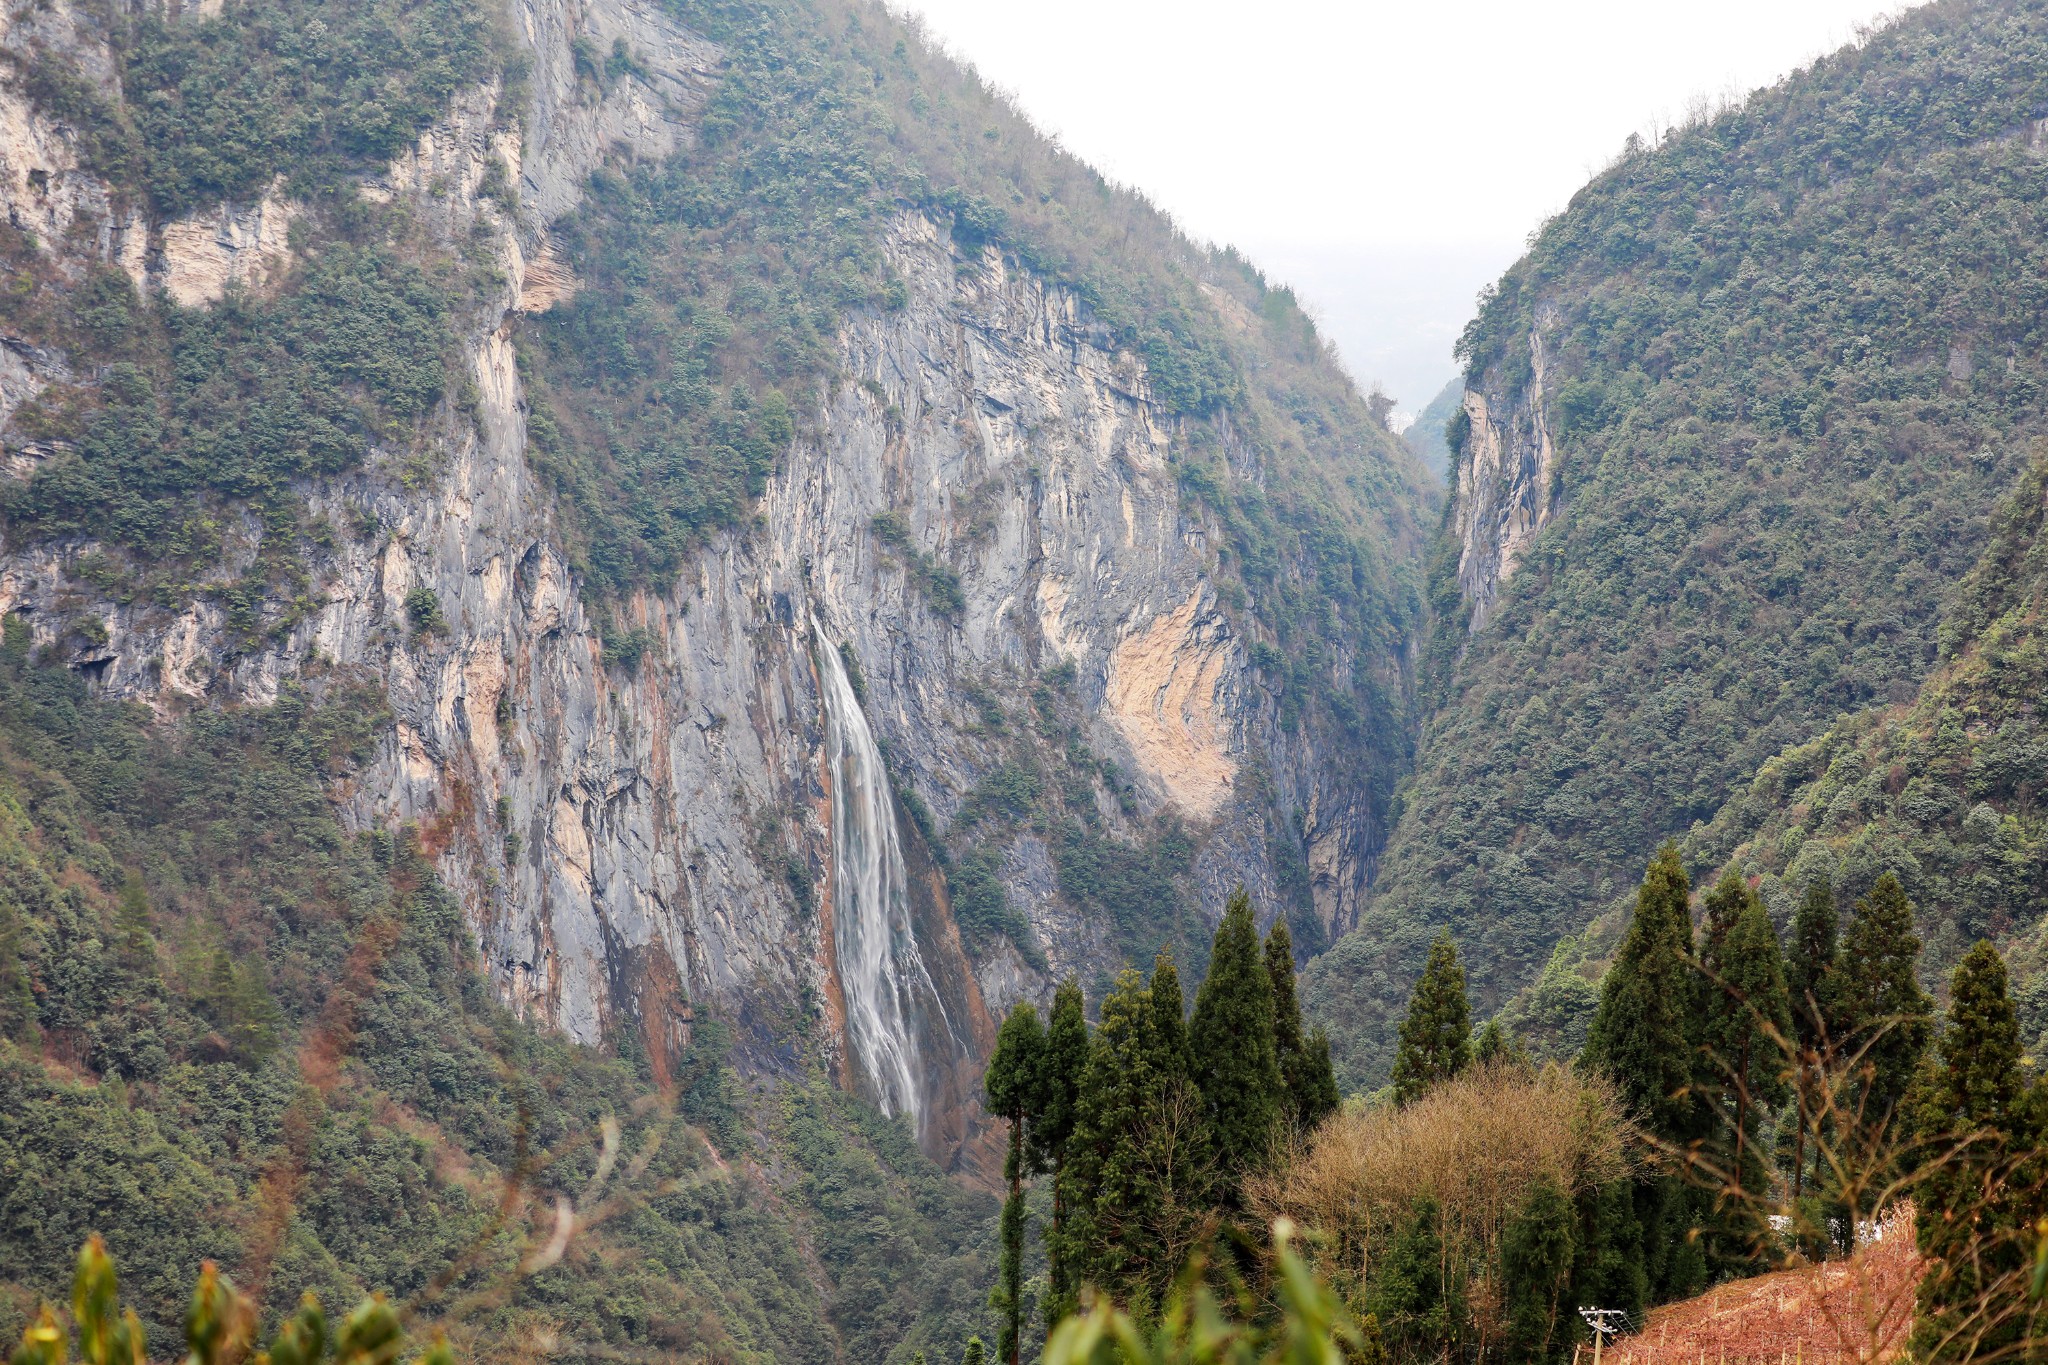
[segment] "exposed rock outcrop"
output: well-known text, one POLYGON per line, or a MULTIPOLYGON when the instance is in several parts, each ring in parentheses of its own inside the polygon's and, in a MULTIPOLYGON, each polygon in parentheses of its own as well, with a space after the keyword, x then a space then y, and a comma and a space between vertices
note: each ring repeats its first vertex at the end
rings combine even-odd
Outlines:
MULTIPOLYGON (((850 316, 837 339, 839 375, 768 483, 750 526, 718 536, 673 584, 625 603, 620 615, 650 643, 632 664, 607 663, 525 453, 526 413, 511 331, 575 288, 546 235, 604 158, 661 158, 687 139, 719 69, 718 48, 678 27, 653 0, 523 0, 514 17, 533 54, 529 105, 512 124, 496 85, 476 87, 364 192, 399 202, 450 244, 487 234, 506 280, 493 314, 468 342, 475 415, 442 413, 434 480, 416 489, 367 469, 312 490, 313 513, 374 532, 343 541, 315 566, 318 606, 283 637, 240 653, 220 604, 93 603, 106 640, 77 656, 104 688, 160 707, 273 700, 291 678, 336 668, 378 680, 395 717, 383 749, 343 795, 358 826, 412 822, 467 907, 494 981, 516 1008, 589 1043, 618 1028, 641 1029, 659 1072, 678 1062, 700 1007, 739 1021, 748 1064, 775 1067, 779 1042, 812 1017, 849 1081, 843 983, 835 978, 833 785, 822 765, 827 728, 812 621, 859 662, 865 711, 897 778, 945 824, 995 758, 970 692, 1019 689, 1068 664, 1094 748, 1136 779, 1136 816, 1108 812, 1126 830, 1170 806, 1202 836, 1193 873, 1213 906, 1239 881, 1277 903, 1275 838, 1298 841, 1319 916, 1333 936, 1354 920, 1381 838, 1360 778, 1310 733, 1285 727, 1217 591, 1219 528, 1183 496, 1143 364, 1096 323, 1079 297, 988 249, 965 260, 930 217, 905 209, 881 246, 905 305, 850 316), (873 523, 888 512, 914 546, 960 573, 965 609, 937 609, 873 523), (578 83, 570 39, 631 53, 633 69, 599 92, 578 83), (406 608, 416 590, 433 594, 441 624, 419 629, 406 608), (495 159, 517 196, 485 193, 495 159)), ((923 1049, 922 1137, 931 1151, 975 1157, 977 1068, 1001 1011, 1073 970, 1092 979, 1115 962, 1109 929, 1069 910, 1046 837, 1026 830, 1002 847, 1002 877, 1047 955, 1049 972, 998 946, 971 963, 949 914, 943 875, 904 822, 911 922, 950 1029, 971 1047, 923 1049)), ((139 229, 161 243, 141 271, 187 306, 214 299, 233 281, 260 288, 291 266, 291 205, 277 196, 149 229, 115 217, 54 128, 0 85, 0 188, 49 243, 92 219, 91 250, 127 266, 139 229), (67 197, 43 203, 30 180, 38 165, 67 197)), ((24 611, 44 643, 59 643, 77 600, 63 568, 93 546, 7 546, 0 560, 0 611, 24 611)), ((53 367, 0 354, 0 403, 18 403, 53 367)), ((259 531, 249 525, 222 572, 237 573, 259 531)))
POLYGON ((1500 590, 1512 577, 1527 546, 1551 519, 1558 503, 1557 458, 1545 404, 1545 311, 1541 309, 1530 335, 1531 375, 1516 393, 1497 392, 1486 383, 1465 392, 1464 409, 1470 425, 1457 466, 1453 508, 1453 533, 1459 543, 1458 580, 1462 598, 1469 610, 1469 630, 1476 632, 1486 625, 1500 590))

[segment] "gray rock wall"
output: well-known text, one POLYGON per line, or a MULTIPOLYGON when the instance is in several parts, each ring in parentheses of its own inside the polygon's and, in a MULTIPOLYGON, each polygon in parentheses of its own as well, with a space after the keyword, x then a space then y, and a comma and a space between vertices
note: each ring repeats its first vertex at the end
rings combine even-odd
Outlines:
MULTIPOLYGON (((6 545, 0 555, 0 600, 107 690, 158 708, 269 702, 295 676, 374 678, 395 716, 380 752, 339 796, 355 827, 413 823, 466 907, 494 982, 519 1011, 588 1043, 621 1026, 643 1030, 658 1069, 674 1064, 699 1007, 739 1021, 744 1062, 771 1068, 794 1020, 822 1018, 822 1045, 850 1079, 831 946, 831 826, 811 617, 859 661, 869 718, 903 780, 945 824, 996 755, 969 688, 1015 697, 1048 669, 1071 663, 1091 745, 1133 778, 1138 816, 1107 812, 1125 830, 1172 806, 1202 839, 1195 875, 1211 915, 1237 881, 1276 904, 1268 812, 1292 812, 1327 931, 1350 926, 1381 839, 1340 749, 1310 731, 1286 735, 1217 591, 1218 528, 1184 501, 1170 463, 1175 431, 1151 405, 1143 364, 1113 345, 1072 293, 1015 267, 992 249, 963 264, 941 227, 908 211, 891 225, 884 250, 909 292, 901 310, 849 318, 838 339, 840 373, 767 488, 751 526, 716 538, 668 590, 636 597, 621 614, 653 642, 633 667, 607 666, 559 547, 549 500, 525 464, 525 403, 510 337, 518 312, 542 310, 575 288, 546 239, 602 156, 664 156, 683 141, 717 74, 718 49, 677 27, 652 0, 522 0, 515 17, 534 52, 531 106, 512 129, 493 86, 474 90, 364 193, 404 202, 450 244, 487 231, 508 281, 494 314, 467 345, 479 400, 475 417, 441 413, 434 479, 410 489, 375 451, 362 472, 312 489, 313 508, 339 526, 369 527, 316 564, 318 609, 255 655, 235 652, 220 605, 204 599, 183 611, 89 600, 107 643, 67 645, 81 590, 64 568, 92 545, 6 545), (900 516, 913 544, 960 573, 966 610, 940 614, 872 527, 884 511, 900 516), (577 90, 567 43, 579 31, 604 48, 623 35, 649 68, 598 99, 577 90), (476 194, 490 156, 504 160, 522 189, 516 217, 476 194), (435 594, 446 630, 415 631, 405 601, 418 588, 435 594), (788 873, 806 868, 820 891, 806 908, 788 873)), ((1109 930, 1066 907, 1046 840, 1025 832, 1003 847, 1004 876, 1051 963, 1043 974, 1003 947, 971 963, 947 912, 943 879, 924 850, 911 851, 925 956, 985 1055, 995 1016, 1073 970, 1090 979, 1115 962, 1109 930)), ((11 211, 100 223, 64 239, 125 263, 136 228, 65 154, 65 132, 0 88, 0 189, 11 211), (41 205, 24 166, 40 156, 66 188, 62 206, 41 205)), ((147 225, 143 275, 183 282, 195 303, 280 268, 292 206, 269 197, 181 223, 147 225)), ((933 1150, 960 1153, 976 1134, 974 1060, 931 1079, 933 1150)), ((62 368, 62 358, 9 347, 0 370, 0 409, 62 368)), ((253 554, 258 527, 241 526, 223 580, 253 554)))

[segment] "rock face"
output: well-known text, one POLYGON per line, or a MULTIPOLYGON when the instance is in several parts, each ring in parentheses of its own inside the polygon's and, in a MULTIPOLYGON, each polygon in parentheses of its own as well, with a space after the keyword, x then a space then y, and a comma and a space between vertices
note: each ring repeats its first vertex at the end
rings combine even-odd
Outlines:
MULTIPOLYGON (((1309 728, 1289 732, 1217 593, 1219 528, 1185 502, 1169 460, 1176 436, 1152 406, 1144 364, 1116 346, 1077 297, 988 250, 965 261, 931 219, 904 211, 883 245, 906 305, 849 319, 837 339, 840 375, 765 488, 751 526, 716 538, 670 588, 629 601, 620 614, 651 643, 633 664, 607 663, 556 538, 548 495, 527 467, 524 399, 511 336, 518 312, 542 312, 575 287, 546 238, 603 156, 661 157, 685 139, 718 71, 716 46, 678 28, 652 0, 522 0, 514 19, 534 55, 522 136, 494 124, 497 89, 474 89, 364 193, 404 201, 449 244, 488 237, 507 280, 495 312, 468 342, 475 419, 447 413, 432 485, 412 490, 367 468, 313 489, 313 510, 339 525, 374 526, 315 564, 320 608, 258 654, 234 653, 221 606, 93 605, 106 637, 73 659, 106 689, 159 708, 271 701, 292 678, 338 671, 377 680, 395 717, 381 751, 342 796, 358 827, 411 822, 466 906, 495 984, 519 1010, 588 1043, 622 1027, 642 1031, 658 1075, 677 1065, 700 1007, 739 1022, 742 1064, 772 1069, 794 1024, 814 1016, 844 1081, 915 1115, 928 1151, 974 1161, 980 1067, 998 1014, 1074 970, 1091 978, 1116 963, 1108 929, 1067 909, 1046 839, 1024 832, 1003 847, 1003 881, 1048 954, 1041 972, 1004 947, 971 962, 947 905, 945 878, 893 797, 867 806, 900 844, 902 890, 872 971, 901 974, 913 955, 930 987, 878 1035, 848 1022, 877 982, 848 982, 855 840, 831 740, 850 720, 828 707, 840 647, 858 666, 861 715, 895 776, 944 826, 994 759, 971 694, 1023 690, 1047 670, 1070 664, 1092 747, 1134 779, 1136 822, 1173 807, 1200 839, 1194 876, 1211 908, 1240 880, 1275 905, 1278 826, 1312 879, 1316 913, 1333 937, 1352 923, 1381 841, 1358 775, 1309 728), (645 66, 598 99, 577 95, 569 41, 627 39, 645 66), (913 547, 958 571, 965 609, 940 611, 873 523, 895 516, 913 547), (478 194, 494 157, 520 186, 517 213, 478 194), (408 619, 408 596, 425 590, 443 623, 423 630, 408 619), (889 1045, 917 1058, 907 1081, 891 1076, 889 1045)), ((277 198, 148 228, 117 216, 44 116, 0 86, 0 187, 16 220, 137 270, 192 304, 288 267, 291 206, 277 198)), ((0 559, 0 611, 24 612, 46 645, 78 601, 63 566, 91 545, 8 545, 0 559)), ((0 353, 0 404, 14 403, 62 358, 0 353)))
POLYGON ((1488 620, 1500 589, 1512 577, 1523 552, 1556 511, 1559 472, 1544 400, 1546 381, 1543 311, 1530 334, 1531 379, 1510 398, 1481 388, 1467 390, 1462 401, 1470 428, 1457 464, 1451 528, 1459 546, 1458 581, 1463 602, 1469 607, 1468 629, 1477 633, 1488 620))

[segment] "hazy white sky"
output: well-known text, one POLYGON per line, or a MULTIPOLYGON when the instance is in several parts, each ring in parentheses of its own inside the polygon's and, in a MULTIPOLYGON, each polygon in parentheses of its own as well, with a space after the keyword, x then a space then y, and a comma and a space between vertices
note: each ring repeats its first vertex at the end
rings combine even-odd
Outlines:
POLYGON ((1294 284, 1320 316, 1361 380, 1383 379, 1404 408, 1419 408, 1454 371, 1449 349, 1479 287, 1513 261, 1530 231, 1616 153, 1629 132, 1680 119, 1692 98, 1746 92, 1853 38, 1856 28, 1901 8, 1862 0, 1267 0, 893 0, 898 9, 923 14, 932 33, 1016 98, 1041 126, 1114 178, 1143 189, 1199 237, 1240 245, 1275 278, 1294 284))

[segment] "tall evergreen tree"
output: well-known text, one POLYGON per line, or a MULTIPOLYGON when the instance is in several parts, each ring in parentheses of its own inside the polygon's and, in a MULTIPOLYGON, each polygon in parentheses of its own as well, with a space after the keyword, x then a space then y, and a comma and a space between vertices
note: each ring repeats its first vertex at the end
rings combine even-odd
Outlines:
POLYGON ((963 1352, 962 1365, 984 1365, 985 1353, 985 1348, 984 1344, 979 1336, 970 1336, 963 1352))
POLYGON ((1723 1122, 1730 1126, 1731 1163, 1720 1209, 1718 1251, 1728 1269, 1748 1268, 1762 1253, 1770 1235, 1765 1205, 1769 1177, 1756 1133, 1763 1107, 1783 1102, 1786 1047, 1791 1043, 1792 1022, 1780 948, 1775 931, 1759 898, 1743 879, 1730 870, 1710 893, 1698 959, 1708 981, 1701 1012, 1702 1092, 1713 1097, 1723 1122))
POLYGON ((1190 1028, 1195 1074, 1208 1120, 1210 1149, 1223 1185, 1225 1207, 1235 1208, 1240 1175, 1268 1158, 1282 1111, 1282 1082, 1275 1043, 1273 991, 1246 890, 1241 886, 1231 895, 1214 938, 1208 972, 1198 991, 1190 1028))
POLYGON ((1691 958, 1690 886, 1674 844, 1665 844, 1648 867, 1628 929, 1604 978, 1582 1058, 1585 1065, 1605 1073, 1616 1083, 1630 1112, 1665 1142, 1685 1143, 1699 1134, 1690 1092, 1696 1047, 1690 1023, 1695 987, 1691 958))
POLYGON ((1069 1225, 1063 1240, 1076 1284, 1091 1284, 1142 1318, 1157 1306, 1193 1243, 1197 1226, 1205 1214, 1211 1175, 1205 1161, 1207 1127, 1200 1097, 1164 1071, 1153 994, 1144 977, 1127 968, 1104 1001, 1080 1088, 1076 1121, 1061 1179, 1069 1225))
POLYGON ((1288 1119, 1298 1131, 1310 1132, 1337 1109, 1340 1102, 1330 1057, 1327 1035, 1319 1028, 1312 1034, 1304 1031, 1298 997, 1290 932, 1284 916, 1277 916, 1263 948, 1274 1001, 1276 1053, 1286 1093, 1288 1119))
POLYGON ((1037 1119, 1026 1132, 1033 1151, 1033 1164, 1053 1173, 1052 1219, 1044 1237, 1047 1256, 1046 1326, 1047 1332, 1075 1307, 1078 1288, 1067 1252, 1067 1181, 1063 1179, 1090 1047, 1083 992, 1071 976, 1057 988, 1049 1016, 1041 1055, 1037 1119))
POLYGON ((1032 1157, 1026 1141, 1026 1125, 1043 1107, 1046 1036, 1034 1005, 1020 1001, 1003 1023, 983 1081, 989 1113, 1008 1121, 1009 1139, 1005 1176, 1009 1189, 1001 1214, 999 1276, 990 1301, 1002 1320, 997 1357, 1011 1365, 1019 1365, 1021 1356, 1022 1272, 1025 1219, 1023 1181, 1032 1157))
MULTIPOLYGON (((1832 887, 1828 877, 1820 876, 1810 880, 1795 919, 1786 962, 1787 988, 1797 1048, 1797 1084, 1802 1094, 1811 1093, 1820 1085, 1824 1062, 1835 1045, 1839 1031, 1836 972, 1839 953, 1839 924, 1832 887)), ((1802 1114, 1791 1124, 1793 1192, 1795 1204, 1802 1195, 1807 1177, 1806 1153, 1809 1124, 1823 1119, 1819 1114, 1802 1114)))
MULTIPOLYGON (((1699 1141, 1704 1127, 1693 1091, 1697 1041, 1693 1029, 1697 980, 1691 954, 1690 887, 1674 844, 1666 843, 1649 863, 1628 930, 1604 979, 1580 1064, 1610 1076, 1627 1106, 1652 1137, 1673 1149, 1699 1141)), ((1705 1264, 1695 1233, 1702 1221, 1698 1195, 1675 1176, 1648 1169, 1632 1185, 1630 1219, 1616 1221, 1631 1243, 1610 1239, 1610 1254, 1641 1267, 1647 1294, 1659 1298, 1684 1297, 1704 1281, 1705 1264)))
POLYGON ((1825 1049, 1835 1029, 1834 976, 1837 963, 1839 931, 1838 916, 1831 884, 1824 875, 1810 880, 1795 919, 1787 955, 1786 977, 1796 1036, 1801 1049, 1818 1055, 1825 1049))
POLYGON ((2031 1222, 2048 1203, 2048 1081, 2028 1084, 2004 961, 1992 945, 1980 941, 1964 957, 1953 975, 1948 1024, 1913 1093, 1914 1127, 1929 1150, 1945 1153, 1916 1181, 1916 1236, 1925 1264, 1912 1343, 1913 1358, 1921 1362, 1996 1359, 2015 1353, 2027 1332, 2028 1269, 2032 1258, 2031 1222))
POLYGON ((1916 967, 1921 945, 1914 928, 1914 910, 1896 877, 1887 871, 1855 905, 1836 972, 1837 1000, 1847 1050, 1860 1057, 1862 1122, 1875 1129, 1889 1124, 1905 1094, 1932 1032, 1932 1001, 1918 983, 1916 967))
POLYGON ((1465 976, 1448 930, 1438 934, 1410 999, 1406 1015, 1399 1029, 1397 1053, 1391 1076, 1395 1102, 1404 1104, 1416 1099, 1433 1086, 1458 1074, 1471 1060, 1470 1011, 1465 989, 1465 976))
POLYGON ((1193 1069, 1183 993, 1171 950, 1166 948, 1158 954, 1149 987, 1152 1002, 1154 1034, 1159 1066, 1163 1075, 1175 1082, 1192 1082, 1193 1069))
POLYGON ((1551 1178, 1540 1175, 1529 1189, 1518 1212, 1503 1236, 1500 1281, 1504 1288, 1509 1348, 1513 1358, 1534 1363, 1560 1360, 1572 1343, 1578 1305, 1572 1292, 1577 1245, 1573 1204, 1551 1178))
POLYGON ((1416 1359, 1456 1359, 1470 1314, 1463 1281, 1450 1273, 1458 1259, 1445 1254, 1441 1207, 1426 1195, 1415 1199, 1371 1274, 1367 1288, 1367 1305, 1396 1355, 1416 1359))

